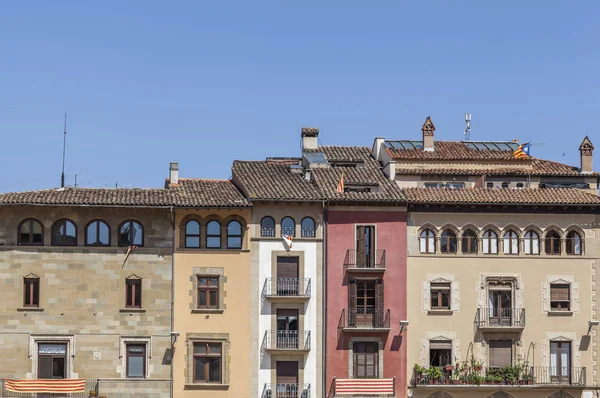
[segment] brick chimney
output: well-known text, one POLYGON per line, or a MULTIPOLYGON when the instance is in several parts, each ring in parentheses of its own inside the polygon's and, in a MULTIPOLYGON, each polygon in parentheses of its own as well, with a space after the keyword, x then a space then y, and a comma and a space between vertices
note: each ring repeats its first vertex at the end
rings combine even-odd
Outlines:
POLYGON ((170 163, 169 176, 169 181, 170 185, 176 185, 178 184, 179 176, 179 170, 178 163, 176 162, 172 162, 170 163))
POLYGON ((318 140, 317 142, 319 132, 319 128, 309 127, 304 127, 301 129, 302 145, 302 150, 313 149, 318 149, 318 140))
POLYGON ((423 147, 424 151, 434 151, 434 135, 435 127, 429 115, 425 121, 422 127, 423 139, 423 147))
POLYGON ((582 174, 591 174, 593 171, 593 153, 594 147, 587 135, 582 142, 579 148, 580 152, 580 166, 582 174))

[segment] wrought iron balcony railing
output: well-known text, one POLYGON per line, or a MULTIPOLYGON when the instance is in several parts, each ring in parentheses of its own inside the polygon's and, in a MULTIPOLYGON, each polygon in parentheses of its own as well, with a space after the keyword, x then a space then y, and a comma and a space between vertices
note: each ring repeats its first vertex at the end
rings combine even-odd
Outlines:
POLYGON ((302 351, 310 351, 310 338, 311 336, 310 331, 297 331, 275 330, 269 330, 265 332, 262 347, 266 350, 302 351))
POLYGON ((311 278, 267 278, 263 287, 262 294, 262 298, 271 297, 276 297, 280 298, 291 297, 295 298, 302 297, 309 298, 311 293, 311 278))
POLYGON ((344 261, 344 271, 385 271, 386 265, 386 252, 384 249, 370 250, 364 250, 348 249, 344 261))
POLYGON ((390 329, 390 309, 385 310, 381 309, 348 309, 350 310, 343 309, 338 326, 341 329, 348 329, 375 330, 379 329, 386 330, 390 329))
POLYGON ((276 383, 272 384, 265 384, 262 392, 261 398, 311 398, 311 388, 310 384, 303 384, 305 385, 297 384, 276 383))
POLYGON ((521 308, 514 309, 510 308, 504 308, 500 309, 496 308, 479 308, 476 315, 475 322, 478 328, 525 328, 525 309, 521 308))

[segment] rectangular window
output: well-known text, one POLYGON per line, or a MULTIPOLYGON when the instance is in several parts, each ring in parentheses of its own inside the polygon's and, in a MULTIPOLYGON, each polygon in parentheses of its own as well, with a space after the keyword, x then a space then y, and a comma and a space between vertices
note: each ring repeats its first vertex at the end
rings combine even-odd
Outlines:
POLYGON ((146 344, 126 344, 126 355, 127 377, 134 378, 145 378, 146 374, 146 344))
POLYGON ((142 279, 126 279, 126 308, 142 308, 142 279))
POLYGON ((450 310, 450 303, 451 287, 450 283, 431 283, 431 309, 434 310, 443 309, 450 310))
POLYGON ((512 364, 512 340, 489 340, 489 366, 492 368, 501 368, 513 365, 512 364))
POLYGON ((371 268, 375 267, 375 226, 356 226, 356 268, 371 268))
POLYGON ((568 383, 571 381, 570 372, 570 359, 571 355, 570 348, 570 342, 566 341, 550 341, 550 367, 551 381, 555 383, 568 383))
POLYGON ((209 309, 219 309, 219 277, 217 276, 207 277, 209 276, 198 276, 198 308, 209 309))
POLYGON ((222 343, 207 343, 199 342, 193 344, 194 354, 194 377, 193 379, 195 383, 221 383, 222 365, 222 343))
POLYGON ((445 340, 437 340, 435 341, 430 341, 430 366, 435 367, 444 367, 447 365, 452 365, 451 353, 452 347, 452 342, 445 340))
POLYGON ((38 343, 38 379, 66 379, 67 350, 67 344, 63 343, 38 343))
POLYGON ((39 278, 24 278, 24 307, 39 307, 40 283, 39 278))
POLYGON ((570 284, 550 284, 550 295, 551 311, 570 311, 570 284))
POLYGON ((358 342, 353 344, 353 360, 354 378, 379 378, 378 368, 379 360, 378 350, 379 346, 378 342, 358 342))

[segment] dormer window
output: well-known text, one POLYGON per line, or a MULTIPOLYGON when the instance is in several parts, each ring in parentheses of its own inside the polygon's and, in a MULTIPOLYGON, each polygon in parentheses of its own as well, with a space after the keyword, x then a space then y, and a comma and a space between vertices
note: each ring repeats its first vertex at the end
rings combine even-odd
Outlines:
POLYGON ((369 187, 345 187, 344 190, 345 193, 356 193, 367 192, 371 192, 371 188, 369 187))

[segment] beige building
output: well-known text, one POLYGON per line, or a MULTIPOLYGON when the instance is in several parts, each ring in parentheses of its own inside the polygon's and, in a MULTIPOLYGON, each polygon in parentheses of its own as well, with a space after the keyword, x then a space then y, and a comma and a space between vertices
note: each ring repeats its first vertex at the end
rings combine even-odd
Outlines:
POLYGON ((429 117, 422 127, 423 137, 419 141, 375 139, 373 154, 381 161, 387 176, 398 183, 409 202, 407 228, 408 300, 408 376, 411 381, 406 396, 436 398, 595 397, 598 321, 595 287, 600 246, 598 239, 598 174, 592 171, 592 145, 587 136, 581 145, 581 168, 530 157, 518 158, 513 154, 521 146, 515 142, 434 141, 434 125, 429 117))

